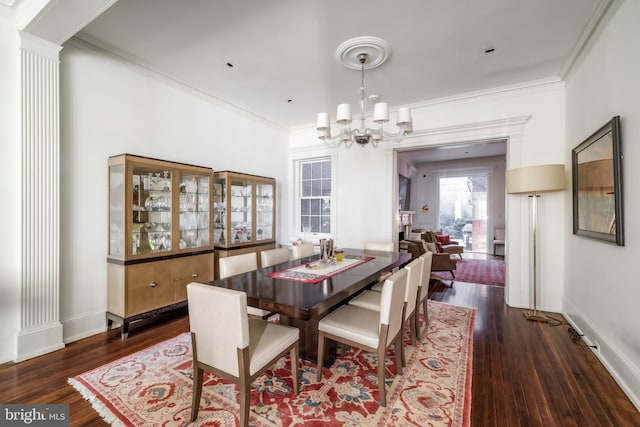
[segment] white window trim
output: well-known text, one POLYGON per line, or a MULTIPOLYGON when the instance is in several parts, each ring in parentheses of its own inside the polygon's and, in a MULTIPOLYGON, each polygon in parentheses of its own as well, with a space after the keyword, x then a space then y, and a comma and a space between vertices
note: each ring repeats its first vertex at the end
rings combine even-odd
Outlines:
POLYGON ((332 181, 330 198, 331 208, 331 233, 311 233, 311 243, 318 243, 319 239, 328 238, 334 238, 337 234, 337 221, 336 190, 335 185, 337 181, 337 154, 335 149, 319 152, 301 152, 296 155, 291 156, 293 177, 293 203, 295 206, 293 210, 294 214, 294 234, 296 238, 302 239, 305 237, 301 229, 301 212, 299 200, 301 195, 300 176, 300 163, 318 160, 330 160, 332 165, 331 170, 331 181, 332 181))

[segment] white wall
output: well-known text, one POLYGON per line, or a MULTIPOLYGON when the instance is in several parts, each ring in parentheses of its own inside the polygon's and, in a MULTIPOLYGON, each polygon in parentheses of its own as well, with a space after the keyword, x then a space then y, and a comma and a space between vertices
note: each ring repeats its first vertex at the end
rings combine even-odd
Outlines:
POLYGON ((3 156, 0 156, 0 180, 3 184, 0 188, 0 198, 3 202, 3 207, 0 211, 0 228, 3 242, 0 246, 0 362, 11 360, 16 351, 16 337, 19 321, 21 228, 15 225, 20 223, 21 184, 17 177, 21 176, 20 161, 19 119, 18 110, 20 88, 18 84, 19 59, 18 36, 13 24, 0 17, 0 137, 3 156))
POLYGON ((287 132, 218 104, 214 100, 192 92, 182 86, 76 39, 72 39, 61 52, 60 90, 61 106, 61 315, 65 342, 104 330, 107 292, 106 258, 107 242, 107 157, 127 153, 211 167, 215 170, 232 170, 277 178, 279 192, 286 178, 287 132))
MULTIPOLYGON (((565 162, 564 131, 564 88, 561 83, 537 84, 524 88, 466 95, 413 108, 415 135, 397 144, 390 143, 376 149, 368 146, 364 149, 340 147, 336 152, 339 181, 335 184, 336 198, 333 207, 338 213, 335 235, 341 246, 361 247, 365 236, 380 240, 397 240, 396 213, 397 164, 394 159, 394 148, 411 149, 460 142, 472 142, 482 138, 508 138, 507 168, 532 165, 565 162), (514 126, 500 125, 511 122, 527 122, 516 133, 511 130, 514 126)), ((557 312, 562 310, 564 266, 563 255, 566 224, 556 219, 564 217, 566 200, 561 193, 547 193, 540 207, 540 233, 539 273, 540 295, 539 308, 557 312)), ((530 307, 529 273, 529 210, 527 196, 511 195, 507 197, 507 303, 516 307, 530 307)), ((316 147, 317 151, 328 151, 318 139, 314 127, 292 130, 290 145, 292 150, 302 152, 316 147)), ((285 224, 295 224, 294 207, 289 207, 285 224)), ((295 235, 294 229, 283 235, 295 235)))
MULTIPOLYGON (((565 153, 569 163, 571 150, 616 115, 621 116, 621 127, 623 162, 625 247, 623 247, 567 233, 565 295, 565 312, 586 336, 588 342, 599 345, 598 355, 640 409, 640 311, 637 306, 640 301, 640 282, 634 267, 640 253, 640 195, 636 187, 640 179, 640 170, 634 162, 640 160, 640 79, 640 28, 637 21, 640 16, 640 1, 630 0, 617 3, 609 16, 606 27, 589 45, 566 79, 566 105, 567 115, 565 153)), ((566 229, 571 230, 571 215, 566 215, 566 229)), ((566 204, 571 203, 570 194, 566 194, 566 204)))

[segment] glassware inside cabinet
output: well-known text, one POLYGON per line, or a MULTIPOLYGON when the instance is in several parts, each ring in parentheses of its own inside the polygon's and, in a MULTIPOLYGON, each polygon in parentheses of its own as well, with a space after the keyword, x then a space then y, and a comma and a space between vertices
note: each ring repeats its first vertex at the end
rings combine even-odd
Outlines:
POLYGON ((209 204, 209 177, 204 175, 194 174, 182 174, 180 180, 179 189, 180 193, 179 202, 179 216, 180 232, 179 249, 204 247, 209 245, 209 217, 210 213, 209 204))
POLYGON ((232 243, 238 243, 253 241, 252 225, 252 186, 251 182, 240 180, 231 180, 231 229, 232 235, 230 238, 232 243))
POLYGON ((256 240, 270 240, 274 238, 273 234, 274 202, 274 187, 272 184, 262 183, 256 183, 256 240))
POLYGON ((142 255, 150 253, 171 251, 172 247, 171 231, 172 225, 172 171, 155 169, 144 166, 134 166, 132 175, 133 181, 133 196, 132 255, 142 255))

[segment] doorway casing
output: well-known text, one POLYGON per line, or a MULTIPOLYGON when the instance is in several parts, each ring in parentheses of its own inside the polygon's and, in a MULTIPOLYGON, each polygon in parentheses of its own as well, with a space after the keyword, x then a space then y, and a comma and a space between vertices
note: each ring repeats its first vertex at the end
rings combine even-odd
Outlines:
MULTIPOLYGON (((506 157, 507 169, 521 166, 522 160, 520 155, 524 132, 524 126, 529 120, 531 116, 520 116, 503 119, 436 128, 418 131, 403 139, 401 149, 387 144, 384 149, 393 151, 393 155, 387 157, 392 163, 390 168, 393 172, 394 188, 398 188, 398 152, 462 144, 484 144, 494 142, 506 142, 507 153, 506 157)), ((505 249, 505 300, 509 306, 518 307, 528 307, 530 298, 528 270, 529 254, 527 250, 512 251, 508 245, 505 249)), ((505 226, 506 238, 521 242, 527 241, 528 225, 526 218, 527 210, 525 204, 515 203, 509 204, 507 199, 506 207, 505 226)), ((394 202, 390 208, 398 204, 396 193, 394 202)), ((390 217, 395 219, 395 214, 390 217)))

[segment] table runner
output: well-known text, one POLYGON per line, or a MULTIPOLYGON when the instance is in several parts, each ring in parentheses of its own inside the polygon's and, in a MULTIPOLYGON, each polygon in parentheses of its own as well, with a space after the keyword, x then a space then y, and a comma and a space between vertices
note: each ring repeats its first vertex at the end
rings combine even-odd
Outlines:
POLYGON ((302 282, 310 284, 316 284, 330 277, 369 261, 375 258, 371 256, 363 256, 346 254, 343 261, 332 264, 325 264, 318 260, 298 266, 289 268, 284 270, 267 274, 268 277, 302 282))

